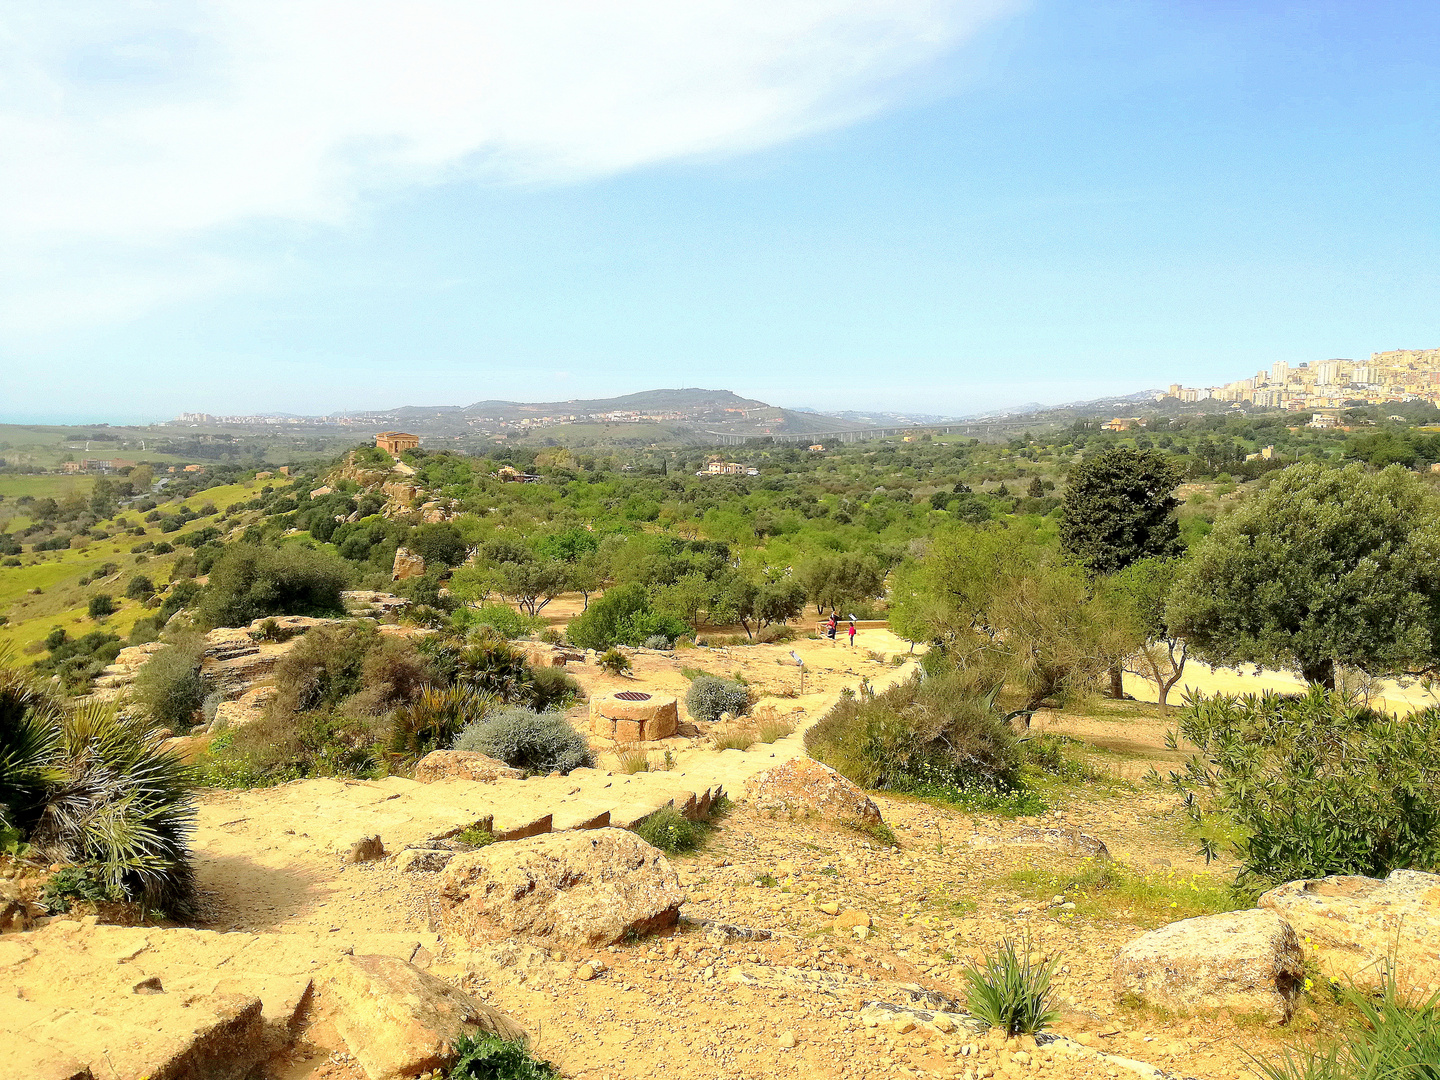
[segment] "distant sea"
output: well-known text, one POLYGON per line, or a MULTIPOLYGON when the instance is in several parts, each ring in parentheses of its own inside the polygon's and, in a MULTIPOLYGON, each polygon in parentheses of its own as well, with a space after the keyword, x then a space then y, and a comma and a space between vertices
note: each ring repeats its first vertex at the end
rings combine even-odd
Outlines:
POLYGON ((80 413, 26 413, 0 412, 0 424, 58 426, 82 426, 104 424, 117 427, 126 426, 144 426, 169 420, 170 416, 108 416, 80 413))

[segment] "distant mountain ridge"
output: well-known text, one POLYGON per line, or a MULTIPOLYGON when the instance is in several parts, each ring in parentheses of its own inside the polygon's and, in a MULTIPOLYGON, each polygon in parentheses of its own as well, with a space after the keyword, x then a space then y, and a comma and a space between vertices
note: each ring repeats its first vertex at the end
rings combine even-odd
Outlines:
POLYGON ((537 402, 484 399, 468 405, 404 406, 387 410, 350 410, 322 416, 298 416, 286 413, 245 416, 183 415, 171 423, 194 424, 209 422, 240 426, 351 426, 361 424, 402 428, 421 435, 455 437, 481 435, 514 436, 567 425, 637 425, 636 437, 660 427, 671 437, 702 440, 707 436, 751 438, 770 436, 829 436, 927 426, 1016 424, 1033 415, 1041 422, 1067 422, 1075 416, 1127 411, 1132 406, 1157 400, 1159 390, 1045 407, 1036 403, 960 416, 898 411, 830 411, 776 406, 722 389, 668 387, 606 398, 537 402))

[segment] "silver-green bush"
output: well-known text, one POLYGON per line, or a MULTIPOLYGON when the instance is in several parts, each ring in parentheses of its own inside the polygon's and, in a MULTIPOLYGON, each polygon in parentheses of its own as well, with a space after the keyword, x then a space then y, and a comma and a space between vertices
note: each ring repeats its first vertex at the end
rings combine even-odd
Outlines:
POLYGON ((750 705, 748 688, 740 683, 702 674, 693 680, 686 697, 686 705, 692 719, 710 722, 717 721, 721 714, 727 712, 738 716, 748 711, 750 705))
POLYGON ((479 752, 503 761, 530 774, 567 773, 576 768, 593 765, 593 756, 584 735, 571 726, 561 713, 538 713, 522 708, 501 709, 463 730, 455 742, 454 749, 479 752))

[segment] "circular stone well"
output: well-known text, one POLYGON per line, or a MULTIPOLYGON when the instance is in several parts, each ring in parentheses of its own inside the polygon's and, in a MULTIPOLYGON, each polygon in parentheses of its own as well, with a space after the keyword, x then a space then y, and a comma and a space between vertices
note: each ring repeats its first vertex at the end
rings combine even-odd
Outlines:
POLYGON ((678 725, 678 703, 676 697, 635 690, 623 690, 593 697, 590 704, 590 727, 593 734, 620 742, 651 741, 675 735, 678 725))

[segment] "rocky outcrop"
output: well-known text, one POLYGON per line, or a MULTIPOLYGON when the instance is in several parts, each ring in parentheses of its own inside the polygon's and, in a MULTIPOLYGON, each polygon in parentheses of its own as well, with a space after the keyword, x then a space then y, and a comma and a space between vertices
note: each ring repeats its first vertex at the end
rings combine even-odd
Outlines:
POLYGON ((1286 1024, 1293 1014, 1305 980, 1300 943, 1290 925, 1272 912, 1254 909, 1183 920, 1142 935, 1123 947, 1113 964, 1113 987, 1118 996, 1179 1013, 1221 1009, 1258 1015, 1273 1025, 1286 1024))
POLYGON ((454 1042, 463 1035, 484 1031, 511 1040, 524 1040, 524 1030, 500 1013, 445 982, 394 956, 346 956, 317 975, 315 1005, 310 1040, 327 1049, 341 1049, 333 1044, 339 1040, 361 1066, 370 1080, 397 1080, 448 1067, 455 1059, 454 1042))
POLYGON ((245 691, 237 699, 220 703, 207 730, 211 733, 218 733, 227 730, 239 730, 264 717, 269 700, 273 697, 275 690, 273 686, 257 686, 245 691))
POLYGON ((524 647, 526 662, 533 667, 542 667, 551 666, 562 667, 570 663, 585 663, 584 651, 565 646, 540 643, 526 643, 524 647))
POLYGON ((432 783, 438 781, 456 779, 487 783, 503 778, 518 779, 524 776, 523 771, 509 766, 504 762, 475 751, 437 750, 426 755, 415 765, 414 780, 423 783, 432 783))
POLYGON ((746 796, 759 808, 812 814, 831 820, 840 820, 872 826, 883 821, 879 809, 863 790, 834 770, 808 757, 801 757, 756 775, 747 783, 746 796))
POLYGON ((389 481, 381 485, 381 492, 389 499, 408 508, 410 504, 414 502, 418 493, 418 488, 414 484, 396 481, 389 481))
POLYGON ((107 666, 92 685, 92 697, 103 701, 114 700, 134 682, 139 670, 153 655, 166 647, 165 643, 157 641, 121 649, 113 663, 107 666))
POLYGON ((399 581, 425 575, 426 565, 424 558, 404 547, 399 547, 395 555, 392 570, 392 580, 399 581))
POLYGON ((1440 875, 1400 869, 1381 879, 1358 876, 1336 876, 1286 883, 1260 896, 1259 906, 1287 921, 1305 942, 1325 976, 1378 990, 1392 960, 1400 989, 1433 992, 1440 988, 1440 875))
POLYGON ((348 614, 356 616, 384 617, 402 609, 410 604, 410 600, 390 593, 368 590, 349 590, 341 592, 341 598, 348 614))
POLYGON ((674 925, 684 896, 676 874, 661 852, 628 831, 611 827, 578 832, 550 833, 501 844, 457 856, 443 871, 440 891, 449 931, 473 943, 499 933, 515 934, 575 946, 609 945, 632 933, 647 933, 674 925))

